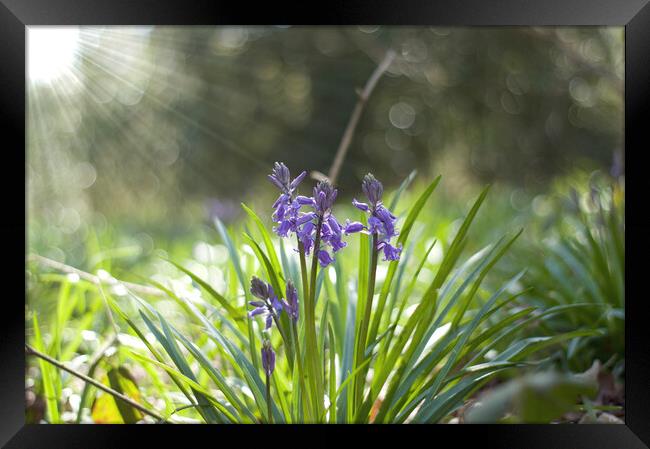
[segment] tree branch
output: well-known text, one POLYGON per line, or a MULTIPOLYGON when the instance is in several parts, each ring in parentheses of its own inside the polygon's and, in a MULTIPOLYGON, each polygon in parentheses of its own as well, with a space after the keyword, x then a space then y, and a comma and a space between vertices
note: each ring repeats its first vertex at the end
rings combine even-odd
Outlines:
POLYGON ((347 152, 351 143, 357 126, 365 105, 376 85, 381 77, 393 61, 396 55, 393 50, 388 50, 380 64, 377 67, 368 80, 362 91, 358 92, 358 99, 347 126, 343 135, 327 177, 332 184, 336 184, 339 173, 347 152))
POLYGON ((114 390, 98 381, 75 370, 39 351, 27 344, 25 344, 25 350, 26 354, 36 356, 61 369, 77 377, 101 390, 126 403, 137 409, 143 413, 153 417, 160 421, 165 421, 165 419, 160 415, 150 410, 128 397, 114 390))

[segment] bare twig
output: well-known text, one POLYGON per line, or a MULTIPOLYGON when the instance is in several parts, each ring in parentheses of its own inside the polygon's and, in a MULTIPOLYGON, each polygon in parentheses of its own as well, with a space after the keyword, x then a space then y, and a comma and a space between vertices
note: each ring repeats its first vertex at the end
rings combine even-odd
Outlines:
POLYGON ((333 184, 335 184, 345 157, 353 138, 358 123, 366 103, 379 80, 392 63, 396 55, 393 50, 388 50, 383 59, 369 78, 363 90, 358 91, 358 100, 353 111, 338 148, 335 157, 328 174, 329 181, 333 184))
MULTIPOLYGON (((98 276, 86 272, 73 267, 37 254, 29 254, 28 259, 62 272, 68 273, 77 274, 80 278, 95 284, 100 285, 107 282, 106 280, 102 281, 98 276)), ((162 296, 163 292, 155 288, 143 285, 122 281, 115 279, 114 283, 121 284, 128 289, 136 293, 157 296, 162 296)))
POLYGON ((25 348, 26 354, 36 356, 61 369, 68 372, 84 381, 93 385, 97 388, 130 405, 143 413, 153 417, 160 421, 166 421, 163 417, 155 412, 150 410, 128 397, 114 390, 98 381, 75 370, 39 351, 27 344, 25 344, 25 348))

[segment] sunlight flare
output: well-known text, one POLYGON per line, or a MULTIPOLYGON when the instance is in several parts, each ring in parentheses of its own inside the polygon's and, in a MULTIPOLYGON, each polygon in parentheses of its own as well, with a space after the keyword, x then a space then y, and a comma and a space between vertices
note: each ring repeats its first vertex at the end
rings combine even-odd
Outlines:
POLYGON ((27 31, 28 64, 27 69, 30 81, 47 83, 52 81, 70 70, 76 59, 76 52, 78 47, 79 31, 78 27, 29 27, 27 31))

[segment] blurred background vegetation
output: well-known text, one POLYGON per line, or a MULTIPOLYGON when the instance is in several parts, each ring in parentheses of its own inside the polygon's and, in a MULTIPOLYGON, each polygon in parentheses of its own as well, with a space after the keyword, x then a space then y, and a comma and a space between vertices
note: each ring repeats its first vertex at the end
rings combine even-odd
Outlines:
POLYGON ((327 172, 357 97, 354 89, 361 88, 389 47, 397 52, 397 58, 382 79, 367 104, 339 179, 342 196, 356 195, 361 176, 371 170, 388 186, 396 186, 415 168, 426 175, 444 173, 446 192, 464 199, 477 185, 492 182, 506 188, 515 212, 558 178, 582 170, 598 170, 618 176, 623 173, 623 28, 574 28, 280 27, 161 27, 51 28, 35 27, 29 32, 28 139, 27 157, 29 245, 35 252, 76 266, 87 267, 89 232, 102 232, 110 222, 124 230, 117 247, 147 252, 194 232, 213 213, 228 223, 241 215, 239 202, 268 197, 268 185, 265 176, 274 160, 283 160, 295 171, 305 169, 327 172))
MULTIPOLYGON (((397 55, 368 100, 339 177, 340 217, 354 216, 348 200, 360 194, 360 180, 369 170, 382 180, 389 195, 416 169, 418 173, 396 212, 401 218, 434 175, 444 175, 431 207, 424 209, 414 232, 423 241, 404 250, 426 260, 416 291, 433 278, 449 242, 478 192, 488 183, 494 184, 475 225, 466 250, 470 255, 504 234, 524 227, 524 234, 487 280, 491 288, 524 268, 528 270, 518 287, 526 288, 518 305, 546 309, 584 303, 596 306, 538 322, 525 331, 532 337, 582 329, 600 330, 600 337, 578 337, 550 354, 546 363, 569 372, 587 371, 601 383, 595 405, 623 415, 622 379, 624 372, 624 174, 623 129, 624 28, 498 27, 362 27, 30 27, 28 33, 27 252, 33 256, 27 270, 26 332, 30 341, 35 340, 37 314, 50 355, 92 374, 94 354, 101 355, 105 344, 118 346, 107 358, 112 364, 129 367, 149 402, 170 412, 177 398, 166 392, 164 376, 132 362, 119 347, 138 347, 133 337, 123 332, 109 340, 114 324, 105 312, 104 294, 87 275, 147 283, 146 278, 200 294, 191 279, 162 259, 168 258, 200 274, 218 291, 234 289, 227 248, 214 229, 214 216, 231 226, 235 240, 240 238, 243 213, 239 202, 246 202, 269 224, 270 206, 276 195, 266 178, 274 161, 284 161, 295 174, 304 169, 327 173, 363 85, 390 48, 397 55), (441 242, 428 256, 423 254, 435 238, 441 242)), ((53 394, 48 400, 36 361, 27 366, 26 386, 29 423, 45 418, 45 400, 58 401, 63 415, 48 422, 101 422, 101 417, 88 415, 92 397, 79 379, 53 376, 53 394)), ((563 386, 566 379, 543 375, 499 390, 468 421, 496 421, 511 402, 539 383, 563 386)), ((173 315, 175 324, 195 331, 172 300, 154 295, 157 309, 173 315)), ((580 414, 563 418, 572 422, 602 419, 586 401, 580 414)), ((249 247, 242 245, 242 262, 251 272, 258 268, 249 247)), ((555 409, 547 418, 517 412, 522 420, 547 421, 560 415, 555 409)), ((492 325, 501 322, 508 314, 495 316, 492 325)), ((194 336, 202 345, 206 337, 199 332, 194 336)), ((576 403, 571 389, 568 405, 576 403)))

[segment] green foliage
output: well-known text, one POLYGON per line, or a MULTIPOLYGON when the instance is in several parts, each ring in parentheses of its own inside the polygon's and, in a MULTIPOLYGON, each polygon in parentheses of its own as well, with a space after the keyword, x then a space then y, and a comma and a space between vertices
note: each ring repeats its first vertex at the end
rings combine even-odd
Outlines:
POLYGON ((519 379, 515 379, 491 391, 467 412, 465 419, 465 423, 493 423, 497 422, 520 423, 547 423, 561 417, 564 413, 575 410, 575 404, 581 396, 594 396, 597 390, 596 383, 577 376, 549 371, 532 374, 519 379))
MULTIPOLYGON (((453 209, 432 205, 440 178, 410 193, 411 175, 393 195, 403 249, 400 261, 379 263, 365 345, 360 344, 366 297, 372 282, 368 276, 372 248, 367 235, 351 237, 334 264, 318 272, 313 283, 300 276, 300 258, 289 241, 280 242, 268 233, 268 223, 245 205, 248 221, 229 227, 217 220, 213 238, 225 257, 201 260, 169 257, 155 264, 164 273, 149 280, 149 290, 117 281, 104 273, 98 283, 43 271, 34 261, 29 291, 42 291, 57 301, 45 339, 35 318, 46 304, 33 302, 33 346, 66 362, 77 353, 97 355, 113 328, 119 337, 113 344, 115 361, 97 367, 109 381, 116 365, 140 374, 132 397, 155 408, 170 422, 245 423, 267 422, 282 423, 322 422, 329 423, 443 423, 491 380, 508 378, 546 366, 560 347, 564 351, 594 349, 593 342, 621 339, 603 322, 587 320, 602 316, 602 302, 622 311, 622 292, 616 277, 625 266, 613 267, 622 236, 615 232, 623 215, 603 197, 602 208, 579 213, 570 231, 562 230, 567 253, 549 246, 550 255, 574 254, 579 242, 584 253, 567 263, 566 272, 578 277, 581 288, 571 298, 539 293, 539 286, 562 285, 551 270, 538 277, 546 261, 531 256, 509 273, 512 262, 537 250, 523 231, 509 232, 486 243, 494 234, 490 214, 503 214, 503 209, 481 210, 489 196, 486 188, 465 208, 464 219, 452 220, 453 209), (269 280, 276 291, 283 291, 289 278, 297 284, 300 300, 300 319, 295 327, 284 313, 276 331, 267 334, 278 356, 268 390, 259 355, 263 324, 245 316, 249 299, 248 281, 253 275, 269 280), (91 345, 80 337, 89 316, 97 320, 98 340, 91 345), (307 313, 303 292, 314 289, 313 314, 307 313), (313 336, 307 340, 309 318, 313 319, 313 336), (592 239, 575 234, 575 228, 590 233, 592 239)), ((471 421, 499 420, 509 411, 508 419, 520 422, 547 422, 576 404, 585 390, 564 380, 540 377, 523 377, 515 387, 494 392, 495 397, 471 414, 471 421), (547 394, 556 399, 545 409, 538 402, 547 394)), ((46 399, 47 422, 65 422, 55 391, 69 381, 55 369, 41 362, 39 383, 46 399)), ((151 418, 129 414, 133 410, 107 406, 107 397, 91 391, 95 406, 88 418, 82 411, 90 402, 84 399, 77 414, 85 420, 124 422, 151 418)), ((615 190, 610 193, 615 202, 623 196, 615 190)), ((549 229, 568 227, 568 222, 549 229)))
POLYGON ((624 181, 614 181, 596 174, 587 182, 579 183, 577 188, 573 186, 560 186, 556 205, 559 209, 558 220, 550 224, 549 228, 538 232, 538 243, 525 246, 518 252, 518 263, 527 263, 530 268, 527 277, 527 283, 534 288, 524 296, 526 300, 538 305, 557 306, 584 303, 592 306, 579 310, 575 309, 556 316, 546 324, 546 330, 551 334, 577 328, 602 330, 599 336, 576 339, 567 348, 566 357, 570 367, 576 370, 583 370, 589 367, 594 359, 608 360, 613 357, 620 362, 624 357, 625 242, 624 181))
MULTIPOLYGON (((421 225, 431 219, 429 201, 440 178, 436 178, 402 215, 400 242, 405 249, 401 260, 387 264, 375 287, 378 292, 369 323, 367 343, 363 358, 352 357, 355 337, 360 331, 367 282, 361 282, 369 266, 370 251, 364 235, 357 246, 350 238, 350 248, 337 257, 336 263, 318 274, 313 315, 315 330, 312 346, 304 345, 307 329, 302 298, 301 320, 295 329, 286 318, 271 338, 277 353, 277 364, 271 380, 269 404, 256 348, 261 330, 257 321, 244 318, 248 296, 246 280, 255 275, 269 279, 276 290, 283 292, 286 280, 295 277, 298 255, 276 247, 263 222, 253 210, 243 205, 253 226, 242 234, 216 221, 217 230, 229 256, 218 267, 225 274, 220 293, 215 286, 185 264, 169 261, 180 273, 187 275, 199 294, 189 296, 168 280, 150 281, 159 294, 146 299, 117 282, 111 290, 88 282, 74 287, 59 277, 59 298, 49 354, 60 354, 62 326, 81 297, 70 294, 73 290, 96 291, 110 307, 121 334, 136 336, 118 349, 122 361, 144 368, 152 386, 148 401, 156 397, 164 399, 166 418, 173 422, 183 416, 209 423, 266 422, 271 409, 273 422, 358 422, 362 423, 437 422, 445 420, 489 380, 504 373, 530 368, 545 361, 543 354, 568 342, 587 341, 605 330, 567 325, 547 336, 530 334, 551 329, 585 313, 599 313, 590 300, 601 296, 562 301, 548 309, 552 296, 539 301, 525 301, 534 294, 521 283, 532 275, 523 271, 497 282, 494 268, 520 236, 521 231, 464 255, 472 236, 471 229, 489 190, 482 191, 452 235, 439 235, 424 249, 418 243, 432 227, 421 225), (445 247, 439 260, 432 264, 429 257, 436 244, 445 247), (309 362, 319 372, 320 382, 304 376, 309 362), (178 309, 174 325, 168 311, 173 303, 178 309), (181 394, 183 402, 169 400, 174 390, 181 394), (173 383, 161 381, 160 372, 173 383), (262 240, 250 234, 254 228, 262 240), (355 387, 361 396, 355 400, 355 387)), ((57 384, 57 369, 41 364, 49 422, 59 422, 58 405, 53 392, 57 384)), ((137 419, 127 410, 97 407, 108 399, 96 398, 92 419, 130 422, 137 419)), ((592 240, 616 249, 612 234, 597 233, 592 240)), ((618 286, 611 277, 589 290, 598 293, 618 286)), ((35 347, 45 348, 40 332, 35 332, 35 347)), ((405 188, 401 187, 394 196, 396 206, 405 188)), ((600 248, 587 241, 594 256, 600 248)), ((530 416, 524 409, 519 419, 526 421, 530 416)), ((549 415, 538 415, 534 420, 545 420, 549 415)), ((39 328, 34 314, 34 331, 39 328)), ((593 267, 604 267, 595 260, 593 267)))
MULTIPOLYGON (((92 406, 91 416, 94 422, 100 424, 119 424, 121 423, 132 424, 142 419, 143 416, 141 412, 130 405, 116 399, 108 393, 101 393, 96 398, 92 406)), ((109 369, 105 377, 101 382, 111 387, 114 390, 129 397, 137 402, 141 401, 136 381, 128 371, 122 367, 109 369)))

